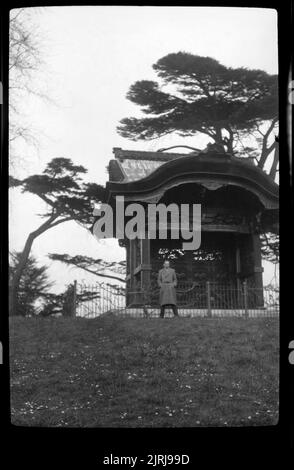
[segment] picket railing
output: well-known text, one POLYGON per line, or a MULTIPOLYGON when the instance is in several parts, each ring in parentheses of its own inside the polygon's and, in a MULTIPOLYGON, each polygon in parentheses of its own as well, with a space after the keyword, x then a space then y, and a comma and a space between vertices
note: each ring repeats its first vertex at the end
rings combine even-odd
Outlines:
MULTIPOLYGON (((279 315, 279 290, 271 286, 260 289, 249 286, 245 282, 238 287, 234 286, 208 282, 201 284, 180 282, 177 288, 177 299, 179 314, 183 316, 204 316, 208 317, 219 316, 266 317, 275 317, 279 315)), ((127 296, 125 287, 107 283, 97 283, 92 284, 80 283, 74 283, 75 288, 72 290, 74 298, 74 308, 73 315, 89 318, 94 318, 107 313, 118 315, 141 317, 155 317, 159 315, 159 288, 128 290, 127 296)), ((167 316, 171 316, 171 312, 167 311, 167 316)))
POLYGON ((82 317, 93 318, 109 312, 116 313, 123 312, 126 307, 126 301, 125 288, 121 286, 105 283, 97 282, 93 284, 77 283, 77 290, 76 297, 77 301, 76 306, 76 315, 82 317))

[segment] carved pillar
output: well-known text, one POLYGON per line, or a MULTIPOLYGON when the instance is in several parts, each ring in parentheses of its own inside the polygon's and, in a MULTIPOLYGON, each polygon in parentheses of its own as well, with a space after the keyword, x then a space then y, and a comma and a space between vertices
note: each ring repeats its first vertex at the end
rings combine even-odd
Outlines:
POLYGON ((263 278, 262 274, 263 272, 261 252, 261 245, 260 238, 259 234, 252 234, 252 243, 253 265, 253 271, 254 285, 256 289, 256 299, 257 307, 261 307, 264 305, 263 288, 263 278))
POLYGON ((131 287, 131 260, 130 245, 130 241, 128 240, 127 239, 125 243, 126 251, 126 304, 129 305, 131 301, 129 291, 130 293, 131 287))
POLYGON ((238 243, 238 238, 236 241, 236 249, 235 253, 236 261, 236 270, 237 284, 237 288, 240 289, 241 285, 240 274, 241 276, 241 260, 240 251, 240 247, 238 243))
POLYGON ((142 286, 141 285, 141 240, 137 238, 130 240, 130 293, 129 297, 131 305, 138 305, 142 303, 142 296, 140 292, 142 286))
POLYGON ((130 281, 130 285, 132 289, 134 282, 134 277, 135 261, 136 257, 135 250, 135 245, 134 240, 129 240, 129 267, 130 281))
POLYGON ((146 238, 147 239, 142 239, 140 240, 141 254, 141 288, 144 289, 148 289, 150 285, 151 264, 150 263, 150 239, 146 238))
POLYGON ((136 251, 135 240, 129 240, 128 243, 128 286, 127 301, 128 305, 133 304, 134 300, 134 292, 136 289, 136 282, 134 273, 136 261, 136 251))

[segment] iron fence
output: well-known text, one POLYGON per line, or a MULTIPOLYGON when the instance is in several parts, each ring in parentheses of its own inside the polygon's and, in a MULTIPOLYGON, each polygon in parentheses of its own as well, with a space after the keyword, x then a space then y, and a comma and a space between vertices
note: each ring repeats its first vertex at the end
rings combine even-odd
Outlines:
POLYGON ((94 318, 106 313, 112 313, 116 314, 124 312, 126 307, 126 301, 125 288, 117 285, 97 282, 93 284, 77 283, 76 302, 76 316, 91 318, 94 318))
MULTIPOLYGON (((277 317, 279 313, 279 289, 271 286, 260 289, 247 286, 246 282, 237 286, 206 282, 201 284, 181 281, 177 287, 177 302, 180 316, 189 317, 197 316, 210 317, 218 316, 265 317, 277 317)), ((124 316, 143 317, 159 317, 159 288, 155 287, 143 290, 139 289, 128 290, 124 287, 112 284, 95 282, 94 284, 76 283, 73 292, 75 300, 75 315, 80 317, 93 318, 108 313, 124 316)), ((172 316, 172 311, 167 310, 166 316, 172 316)))

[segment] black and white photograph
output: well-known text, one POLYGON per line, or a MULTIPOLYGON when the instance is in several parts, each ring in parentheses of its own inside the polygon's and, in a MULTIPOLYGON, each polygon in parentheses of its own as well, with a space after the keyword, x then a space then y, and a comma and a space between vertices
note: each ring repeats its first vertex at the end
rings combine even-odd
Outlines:
MULTIPOLYGON (((276 426, 279 421, 280 352, 279 225, 279 99, 278 12, 273 8, 166 6, 46 6, 14 8, 9 13, 9 322, 10 416, 12 426, 26 428, 249 428, 276 426)), ((122 464, 118 456, 108 455, 104 464, 122 464)))

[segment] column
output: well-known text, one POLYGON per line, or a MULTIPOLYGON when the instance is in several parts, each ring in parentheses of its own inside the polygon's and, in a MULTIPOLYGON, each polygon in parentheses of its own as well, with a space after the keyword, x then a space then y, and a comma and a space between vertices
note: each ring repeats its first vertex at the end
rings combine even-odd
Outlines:
POLYGON ((252 244, 253 264, 253 268, 254 286, 256 290, 256 306, 261 308, 264 304, 263 289, 263 278, 262 274, 263 272, 261 252, 261 245, 260 238, 259 234, 252 234, 252 244))
POLYGON ((150 257, 150 239, 148 238, 147 238, 139 240, 141 241, 140 245, 141 249, 141 288, 144 289, 148 289, 150 285, 150 274, 151 270, 150 257))

